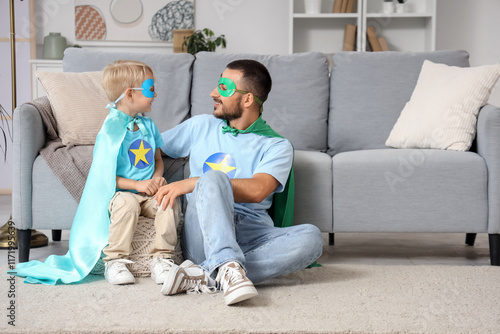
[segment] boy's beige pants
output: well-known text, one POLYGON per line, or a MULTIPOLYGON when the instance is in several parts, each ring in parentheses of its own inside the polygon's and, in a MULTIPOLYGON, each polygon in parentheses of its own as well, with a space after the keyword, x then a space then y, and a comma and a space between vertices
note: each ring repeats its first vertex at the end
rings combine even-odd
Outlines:
POLYGON ((154 196, 149 196, 144 193, 135 193, 118 191, 109 203, 110 221, 108 244, 103 250, 105 255, 104 262, 117 259, 128 258, 132 251, 132 241, 134 233, 136 229, 139 216, 145 216, 150 218, 154 218, 154 223, 156 234, 153 248, 150 253, 151 257, 159 256, 168 259, 174 256, 174 250, 178 240, 177 229, 182 214, 178 197, 175 201, 173 208, 169 207, 164 211, 158 209, 158 205, 154 196))

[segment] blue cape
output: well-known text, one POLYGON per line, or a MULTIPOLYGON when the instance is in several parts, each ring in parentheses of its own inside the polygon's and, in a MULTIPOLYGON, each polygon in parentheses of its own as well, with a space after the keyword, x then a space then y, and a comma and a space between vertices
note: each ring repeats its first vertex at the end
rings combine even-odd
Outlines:
POLYGON ((126 133, 128 123, 134 118, 114 108, 110 108, 110 113, 106 118, 97 136, 93 154, 93 160, 80 202, 71 228, 68 253, 63 256, 51 255, 43 263, 35 260, 17 264, 16 269, 8 271, 8 274, 25 277, 25 283, 40 283, 50 285, 54 285, 60 282, 68 284, 80 281, 88 275, 100 258, 102 249, 107 245, 110 225, 108 206, 116 190, 116 178, 117 158, 121 145, 126 133))

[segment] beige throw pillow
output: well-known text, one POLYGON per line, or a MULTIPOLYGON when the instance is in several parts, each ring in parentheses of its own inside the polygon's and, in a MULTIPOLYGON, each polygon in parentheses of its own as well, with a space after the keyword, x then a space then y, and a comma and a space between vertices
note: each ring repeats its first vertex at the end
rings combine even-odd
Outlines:
POLYGON ((37 71, 35 74, 47 93, 57 124, 59 137, 61 138, 64 145, 72 144, 77 145, 93 145, 97 135, 105 119, 109 112, 105 107, 109 101, 102 85, 102 72, 87 72, 79 73, 61 72, 63 73, 37 71))
POLYGON ((398 148, 427 148, 463 151, 469 150, 476 133, 477 116, 480 108, 486 104, 492 90, 500 75, 500 64, 464 68, 439 64, 426 60, 423 64, 417 83, 409 102, 405 106, 386 142, 387 146, 398 148))

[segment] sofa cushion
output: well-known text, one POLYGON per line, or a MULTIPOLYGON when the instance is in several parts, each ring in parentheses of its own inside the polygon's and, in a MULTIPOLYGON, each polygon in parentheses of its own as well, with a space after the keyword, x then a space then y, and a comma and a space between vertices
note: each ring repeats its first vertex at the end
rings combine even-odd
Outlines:
POLYGON ((385 143, 405 104, 409 101, 416 84, 423 62, 427 59, 436 63, 442 63, 454 66, 465 67, 469 66, 468 53, 464 51, 437 51, 433 52, 415 53, 391 52, 341 52, 334 54, 331 76, 330 109, 328 132, 328 152, 331 156, 337 153, 356 150, 386 148, 385 143))
POLYGON ((37 71, 36 76, 47 93, 57 125, 58 134, 64 145, 72 144, 77 145, 93 145, 97 135, 108 113, 105 107, 109 101, 102 84, 102 72, 65 73, 49 72, 43 72, 37 71))
POLYGON ((477 116, 480 108, 487 103, 490 94, 500 75, 500 65, 491 65, 467 68, 463 68, 435 63, 425 60, 417 84, 409 102, 405 106, 386 143, 387 146, 398 148, 430 148, 463 151, 469 150, 476 133, 477 116))
POLYGON ((208 114, 213 113, 213 100, 209 96, 211 91, 216 88, 219 77, 229 62, 239 59, 254 59, 264 64, 268 69, 273 80, 273 86, 268 98, 264 105, 263 117, 273 129, 291 141, 296 149, 307 150, 326 151, 327 145, 327 130, 329 83, 329 75, 326 60, 326 56, 320 53, 303 53, 288 55, 225 54, 201 52, 197 54, 193 72, 192 99, 191 115, 208 114))
POLYGON ((189 115, 190 103, 190 95, 192 75, 192 66, 194 59, 192 55, 187 53, 171 54, 134 53, 122 52, 112 52, 90 51, 78 48, 69 48, 64 51, 63 66, 63 71, 68 72, 77 72, 100 71, 107 65, 116 60, 123 59, 136 60, 144 62, 150 66, 154 70, 156 78, 155 84, 158 94, 153 104, 152 111, 148 116, 152 118, 160 131, 168 130, 183 121, 189 115))
POLYGON ((486 232, 488 220, 487 171, 485 162, 481 156, 472 152, 460 152, 444 150, 394 149, 377 149, 339 153, 333 157, 333 184, 334 232, 464 232, 469 233, 486 232))

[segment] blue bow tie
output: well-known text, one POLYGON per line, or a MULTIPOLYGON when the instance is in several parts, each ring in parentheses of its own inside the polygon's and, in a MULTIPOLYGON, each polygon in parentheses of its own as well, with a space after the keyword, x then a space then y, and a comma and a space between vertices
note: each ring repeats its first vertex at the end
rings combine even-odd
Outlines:
POLYGON ((134 124, 137 124, 138 128, 139 128, 143 135, 148 135, 148 132, 146 128, 143 123, 142 119, 137 116, 133 118, 127 123, 127 129, 131 131, 134 131, 134 124))

